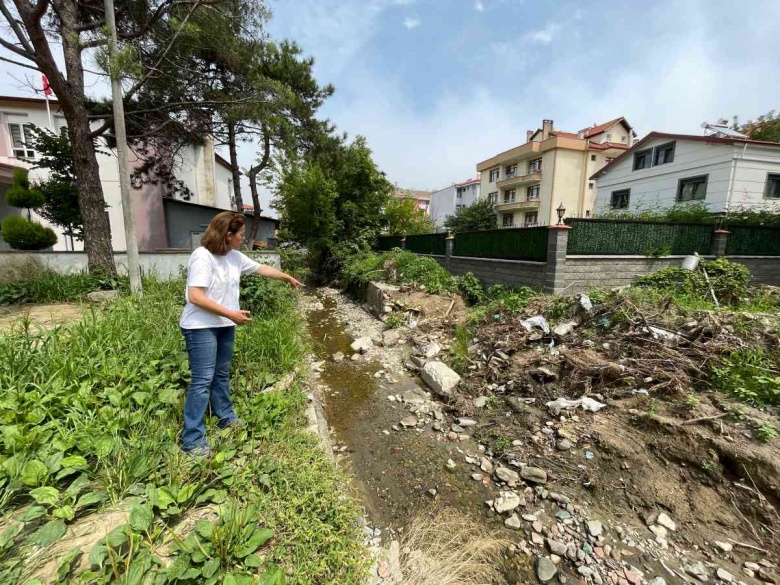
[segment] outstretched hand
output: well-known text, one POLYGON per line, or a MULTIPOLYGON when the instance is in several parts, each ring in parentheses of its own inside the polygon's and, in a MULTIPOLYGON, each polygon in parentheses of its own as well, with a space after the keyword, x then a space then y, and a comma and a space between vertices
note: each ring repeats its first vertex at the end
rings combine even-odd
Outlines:
POLYGON ((251 312, 248 310, 239 310, 231 310, 227 316, 231 320, 238 325, 250 323, 252 320, 250 316, 251 312))
POLYGON ((289 276, 288 282, 293 289, 297 289, 304 284, 302 283, 293 277, 289 276))

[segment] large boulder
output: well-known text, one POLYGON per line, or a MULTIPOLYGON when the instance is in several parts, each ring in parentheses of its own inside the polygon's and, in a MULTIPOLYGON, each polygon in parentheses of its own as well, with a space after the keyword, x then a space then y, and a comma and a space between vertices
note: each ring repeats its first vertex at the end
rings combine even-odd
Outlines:
POLYGON ((450 368, 441 362, 429 362, 422 368, 421 375, 424 382, 437 394, 441 396, 447 397, 451 396, 454 389, 459 384, 461 379, 459 375, 450 368))
POLYGON ((362 354, 366 353, 373 347, 373 343, 370 337, 362 337, 355 340, 351 345, 351 349, 362 354))
POLYGON ((116 300, 119 298, 120 294, 118 290, 108 290, 104 291, 96 291, 88 293, 86 296, 87 301, 94 303, 104 303, 110 301, 116 300))

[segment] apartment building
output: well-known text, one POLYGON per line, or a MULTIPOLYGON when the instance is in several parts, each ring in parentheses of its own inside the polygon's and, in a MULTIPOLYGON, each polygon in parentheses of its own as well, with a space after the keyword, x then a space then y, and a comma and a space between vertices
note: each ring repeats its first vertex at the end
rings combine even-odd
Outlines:
POLYGON ((409 198, 414 199, 418 209, 427 215, 430 213, 430 202, 433 191, 417 190, 400 188, 396 188, 391 195, 392 198, 397 199, 405 199, 409 198))
MULTIPOLYGON (((232 209, 233 184, 229 163, 216 153, 211 140, 206 140, 203 145, 185 149, 178 155, 175 165, 175 175, 189 189, 188 193, 177 194, 166 192, 164 185, 147 183, 131 191, 137 240, 139 251, 148 252, 166 248, 192 248, 198 245, 202 234, 210 220, 219 211, 232 209)), ((57 102, 50 100, 49 109, 44 98, 0 97, 0 223, 7 215, 22 214, 22 210, 8 206, 5 201, 5 193, 10 185, 14 169, 18 167, 30 169, 30 180, 44 179, 47 171, 33 168, 39 155, 34 148, 31 127, 36 126, 58 132, 67 125, 57 102)), ((114 151, 102 143, 97 154, 99 170, 112 236, 112 246, 115 251, 125 251, 126 246, 119 180, 118 161, 114 151)), ((258 234, 258 241, 272 239, 279 220, 263 217, 258 234)), ((55 226, 51 226, 59 237, 54 250, 83 250, 83 243, 76 241, 72 242, 55 226)), ((141 163, 131 150, 130 159, 131 169, 141 163)), ((47 221, 33 213, 34 219, 48 226, 47 221)), ((8 248, 0 234, 0 250, 8 248)))
POLYGON ((430 199, 430 215, 436 224, 437 229, 443 229, 444 223, 448 217, 455 214, 459 210, 472 204, 479 199, 480 191, 480 178, 474 178, 460 183, 455 183, 451 185, 433 193, 430 199))
POLYGON ((494 204, 499 227, 519 227, 551 224, 557 221, 556 208, 561 204, 567 209, 567 216, 588 217, 594 210, 596 190, 594 182, 588 178, 631 147, 636 135, 626 120, 621 117, 599 125, 595 124, 576 133, 555 130, 552 120, 544 120, 541 129, 527 131, 525 143, 494 156, 477 164, 481 194, 494 204))

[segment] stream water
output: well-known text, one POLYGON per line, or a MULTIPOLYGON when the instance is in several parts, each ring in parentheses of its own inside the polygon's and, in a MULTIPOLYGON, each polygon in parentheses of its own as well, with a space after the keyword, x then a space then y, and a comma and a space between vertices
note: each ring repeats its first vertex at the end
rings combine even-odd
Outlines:
POLYGON ((449 442, 440 434, 427 430, 392 430, 409 412, 403 404, 388 400, 388 396, 419 388, 417 381, 404 371, 394 371, 391 380, 373 377, 383 366, 373 359, 350 360, 352 339, 336 312, 337 299, 318 293, 317 297, 325 309, 312 311, 307 314, 310 333, 314 341, 317 358, 323 361, 321 379, 326 388, 323 404, 334 442, 347 446, 347 451, 341 461, 352 475, 357 489, 373 525, 397 528, 404 525, 414 514, 431 508, 433 502, 455 508, 462 512, 480 515, 485 523, 495 522, 485 511, 484 501, 495 496, 482 482, 472 480, 464 467, 465 454, 479 454, 474 440, 449 442), (451 457, 458 467, 454 471, 447 470, 446 463, 451 457), (342 351, 347 357, 336 363, 331 356, 342 351), (431 488, 436 490, 435 498, 430 493, 431 488))

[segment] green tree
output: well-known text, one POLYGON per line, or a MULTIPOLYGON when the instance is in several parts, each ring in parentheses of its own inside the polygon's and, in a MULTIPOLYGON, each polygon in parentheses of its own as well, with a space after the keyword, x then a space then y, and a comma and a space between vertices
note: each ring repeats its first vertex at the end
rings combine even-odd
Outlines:
POLYGON ((404 198, 402 199, 390 199, 385 208, 383 216, 383 232, 387 234, 396 235, 407 235, 431 233, 435 232, 436 226, 432 218, 419 209, 415 200, 411 198, 404 198))
POLYGON ((277 185, 274 205, 280 212, 285 233, 291 238, 309 247, 313 255, 314 264, 320 268, 324 276, 331 278, 339 272, 345 259, 351 254, 370 249, 383 225, 383 210, 386 206, 393 187, 376 166, 364 138, 359 136, 347 146, 337 136, 322 136, 300 164, 290 166, 277 185))
POLYGON ((745 124, 740 124, 736 115, 733 120, 732 128, 746 135, 751 139, 774 142, 780 142, 780 113, 774 110, 770 110, 767 114, 759 116, 755 121, 749 120, 745 124))
POLYGON ((14 170, 12 186, 6 192, 6 202, 11 206, 27 210, 27 218, 16 216, 9 216, 4 219, 2 225, 3 238, 12 248, 22 250, 38 250, 50 247, 56 243, 57 239, 56 235, 51 229, 31 220, 31 210, 38 208, 44 203, 44 195, 37 189, 30 185, 27 169, 18 168, 14 170))
POLYGON ((35 138, 34 147, 39 155, 35 162, 35 168, 47 169, 48 179, 36 183, 36 188, 44 195, 44 204, 36 211, 40 216, 62 229, 65 236, 70 237, 72 249, 73 240, 83 240, 83 221, 79 207, 78 194, 74 178, 73 151, 65 127, 58 133, 35 127, 32 132, 35 138))
POLYGON ((479 231, 497 228, 497 220, 495 211, 492 204, 486 199, 479 199, 471 205, 457 210, 455 214, 447 217, 444 225, 449 231, 455 233, 460 232, 479 231))

